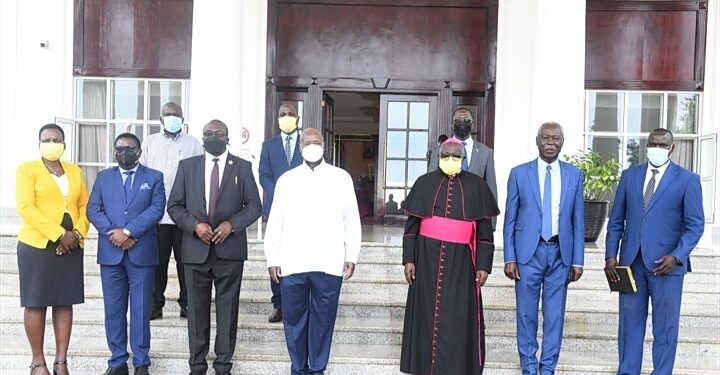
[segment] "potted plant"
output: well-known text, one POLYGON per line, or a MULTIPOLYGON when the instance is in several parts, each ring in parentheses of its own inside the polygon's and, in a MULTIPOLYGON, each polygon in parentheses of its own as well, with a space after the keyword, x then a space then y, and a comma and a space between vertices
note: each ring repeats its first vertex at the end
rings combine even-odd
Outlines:
POLYGON ((610 203, 607 199, 618 184, 620 177, 620 165, 614 157, 607 160, 603 159, 598 153, 589 149, 585 152, 570 156, 565 154, 564 160, 575 166, 581 170, 584 176, 584 206, 585 228, 585 242, 595 242, 602 231, 605 221, 607 217, 610 203))

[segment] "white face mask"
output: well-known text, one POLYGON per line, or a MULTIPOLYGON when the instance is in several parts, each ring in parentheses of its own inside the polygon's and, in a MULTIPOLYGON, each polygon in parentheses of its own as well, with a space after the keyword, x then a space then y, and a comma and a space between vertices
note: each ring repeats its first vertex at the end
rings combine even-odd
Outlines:
POLYGON ((301 152, 303 159, 309 162, 313 163, 319 161, 323 156, 324 152, 322 146, 315 144, 311 144, 302 148, 301 152))
POLYGON ((668 161, 669 157, 670 150, 665 149, 660 147, 648 147, 647 150, 647 158, 650 163, 654 166, 658 167, 664 165, 668 161))

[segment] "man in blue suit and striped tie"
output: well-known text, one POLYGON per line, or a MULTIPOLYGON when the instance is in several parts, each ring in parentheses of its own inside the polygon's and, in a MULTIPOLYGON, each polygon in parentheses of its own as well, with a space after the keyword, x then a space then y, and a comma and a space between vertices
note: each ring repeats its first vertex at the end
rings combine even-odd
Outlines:
POLYGON ((128 300, 130 307, 130 345, 133 355, 134 374, 143 375, 149 374, 150 325, 155 269, 159 262, 157 238, 157 225, 164 213, 166 200, 162 173, 137 163, 141 153, 140 140, 133 133, 122 133, 115 139, 114 148, 118 166, 101 171, 96 178, 87 207, 87 215, 90 221, 98 230, 98 243, 97 262, 100 266, 104 305, 106 336, 111 355, 105 375, 128 375, 127 322, 128 300))
POLYGON ((674 365, 679 329, 680 309, 684 275, 691 270, 689 255, 702 236, 704 229, 704 218, 700 177, 670 161, 670 155, 674 150, 672 133, 666 129, 655 129, 650 133, 647 143, 647 156, 648 162, 628 169, 623 172, 618 186, 612 211, 608 222, 606 240, 606 262, 605 271, 611 279, 617 281, 619 277, 615 268, 619 265, 630 266, 636 282, 637 293, 620 293, 618 338, 619 352, 619 375, 635 375, 641 372, 644 341, 648 311, 648 297, 652 304, 653 349, 653 375, 671 375, 674 365))
POLYGON ((554 122, 546 122, 540 127, 536 139, 540 158, 512 168, 509 178, 503 235, 504 243, 505 276, 515 281, 517 334, 517 339, 521 368, 524 375, 536 375, 538 370, 537 350, 538 306, 542 294, 543 328, 542 351, 539 363, 539 370, 542 375, 553 374, 559 357, 562 339, 568 282, 579 280, 583 272, 584 246, 583 176, 578 168, 558 160, 564 141, 562 126, 554 122))
MULTIPOLYGON (((303 160, 299 148, 299 135, 298 124, 300 119, 296 107, 291 104, 282 104, 278 111, 278 123, 281 133, 263 142, 259 166, 259 179, 264 192, 262 212, 263 221, 267 221, 272 204, 276 184, 281 175, 287 171, 301 164, 303 160)), ((280 285, 270 280, 272 295, 273 312, 269 316, 269 322, 278 322, 282 320, 281 299, 280 285)))

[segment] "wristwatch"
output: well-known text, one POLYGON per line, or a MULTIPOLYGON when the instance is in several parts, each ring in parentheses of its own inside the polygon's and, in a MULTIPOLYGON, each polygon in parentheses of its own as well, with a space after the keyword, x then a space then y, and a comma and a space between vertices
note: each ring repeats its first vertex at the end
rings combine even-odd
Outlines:
POLYGON ((126 236, 131 237, 132 237, 131 233, 127 228, 123 228, 122 231, 126 236))
POLYGON ((676 257, 674 257, 678 265, 682 265, 682 263, 680 259, 676 257))

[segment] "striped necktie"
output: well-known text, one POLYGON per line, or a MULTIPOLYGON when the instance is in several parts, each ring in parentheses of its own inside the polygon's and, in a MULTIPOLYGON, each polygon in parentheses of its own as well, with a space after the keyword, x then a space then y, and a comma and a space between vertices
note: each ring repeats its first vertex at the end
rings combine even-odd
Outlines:
POLYGON ((659 171, 656 169, 651 169, 652 175, 649 181, 645 190, 644 197, 644 207, 646 210, 651 200, 655 190, 656 178, 656 176, 659 171))
POLYGON ((292 164, 291 163, 291 141, 292 137, 289 135, 287 135, 285 141, 285 154, 288 165, 292 164))

